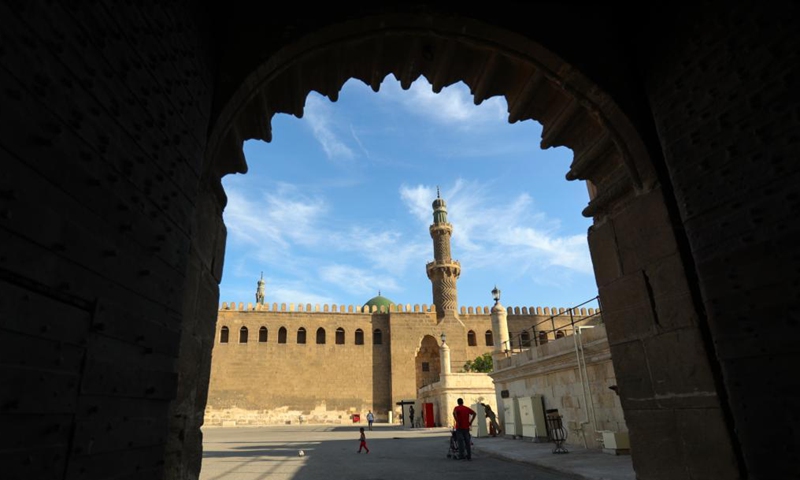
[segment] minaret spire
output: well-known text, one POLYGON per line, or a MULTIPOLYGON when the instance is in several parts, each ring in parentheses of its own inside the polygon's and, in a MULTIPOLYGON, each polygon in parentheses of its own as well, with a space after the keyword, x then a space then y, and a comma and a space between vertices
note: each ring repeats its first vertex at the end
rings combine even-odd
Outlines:
POLYGON ((257 286, 257 290, 255 295, 256 297, 256 303, 263 305, 265 302, 265 282, 263 278, 263 270, 261 273, 261 277, 258 281, 257 286))
POLYGON ((433 302, 436 306, 437 317, 442 319, 448 311, 455 315, 458 306, 456 281, 460 275, 460 262, 451 259, 450 239, 452 232, 452 226, 447 220, 446 202, 441 197, 437 185, 437 197, 433 204, 433 223, 429 228, 430 234, 433 240, 434 252, 434 260, 426 265, 427 276, 432 281, 433 302))

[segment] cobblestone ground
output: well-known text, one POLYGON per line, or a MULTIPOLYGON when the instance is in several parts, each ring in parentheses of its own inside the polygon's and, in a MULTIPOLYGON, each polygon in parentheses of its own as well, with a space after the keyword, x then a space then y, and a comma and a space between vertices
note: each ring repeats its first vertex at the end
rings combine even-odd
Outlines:
POLYGON ((538 469, 532 466, 474 454, 471 462, 447 458, 450 433, 447 429, 431 429, 409 430, 394 426, 376 425, 373 431, 366 431, 370 453, 356 453, 359 445, 358 426, 303 426, 288 426, 223 428, 204 428, 204 453, 200 480, 338 480, 387 480, 490 479, 502 478, 556 480, 573 478, 538 469))

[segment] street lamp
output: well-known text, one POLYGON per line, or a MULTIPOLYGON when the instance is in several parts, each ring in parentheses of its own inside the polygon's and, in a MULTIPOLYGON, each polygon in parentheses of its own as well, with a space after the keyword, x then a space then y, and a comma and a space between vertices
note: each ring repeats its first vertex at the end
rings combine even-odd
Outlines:
POLYGON ((491 292, 496 305, 499 302, 500 298, 501 290, 497 288, 496 284, 494 288, 491 292))
POLYGON ((440 337, 442 344, 445 344, 446 340, 446 336, 444 332, 442 332, 440 336, 440 337))

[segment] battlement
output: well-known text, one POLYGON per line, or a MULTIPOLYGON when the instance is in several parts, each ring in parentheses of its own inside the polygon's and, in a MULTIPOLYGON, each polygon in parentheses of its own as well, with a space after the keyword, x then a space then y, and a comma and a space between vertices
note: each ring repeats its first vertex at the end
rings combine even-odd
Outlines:
MULTIPOLYGON (((511 306, 505 307, 508 316, 523 315, 521 316, 536 315, 550 316, 555 315, 568 314, 569 308, 556 307, 511 306)), ((491 307, 487 306, 466 307, 462 306, 460 309, 460 315, 468 315, 472 314, 479 315, 491 314, 491 307)), ((573 308, 573 314, 580 316, 594 315, 600 311, 593 308, 573 308)))
POLYGON ((412 306, 411 304, 397 304, 389 307, 372 305, 373 306, 325 304, 324 305, 316 304, 306 304, 282 303, 262 304, 227 302, 222 302, 219 311, 259 311, 280 312, 327 313, 348 313, 352 314, 375 313, 435 313, 436 309, 434 304, 429 305, 425 304, 416 304, 412 306))
MULTIPOLYGON (((390 307, 378 306, 343 305, 331 304, 302 304, 286 303, 258 304, 239 302, 222 302, 219 311, 258 311, 281 312, 326 313, 352 313, 356 314, 369 313, 435 313, 436 309, 434 304, 429 305, 425 304, 397 304, 390 307)), ((553 307, 514 306, 505 308, 508 316, 523 315, 542 315, 546 316, 564 314, 568 313, 569 308, 553 307)), ((460 315, 489 315, 491 311, 491 306, 472 306, 468 307, 462 306, 459 311, 460 315)), ((580 316, 593 315, 600 312, 592 308, 574 308, 572 314, 580 316)))

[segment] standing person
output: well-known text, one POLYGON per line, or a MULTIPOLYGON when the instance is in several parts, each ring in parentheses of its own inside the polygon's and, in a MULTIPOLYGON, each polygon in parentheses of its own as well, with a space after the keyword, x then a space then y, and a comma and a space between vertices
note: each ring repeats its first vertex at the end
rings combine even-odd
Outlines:
POLYGON ((413 428, 414 428, 414 417, 415 411, 413 406, 412 404, 409 408, 410 427, 413 428))
POLYGON ((471 460, 471 441, 470 428, 477 415, 475 411, 468 407, 463 405, 463 398, 457 398, 457 405, 453 411, 453 416, 455 420, 456 435, 458 443, 459 453, 459 459, 471 460))
POLYGON ((496 415, 488 404, 482 404, 485 410, 486 416, 490 420, 490 424, 494 433, 493 432, 492 436, 497 436, 495 435, 502 433, 498 423, 497 424, 496 415))
POLYGON ((368 428, 371 432, 372 431, 372 427, 374 420, 374 414, 373 414, 370 409, 367 415, 368 424, 368 428))
POLYGON ((360 427, 360 444, 357 453, 361 453, 362 449, 366 450, 367 455, 369 452, 369 450, 367 446, 366 441, 365 431, 363 427, 360 427))

